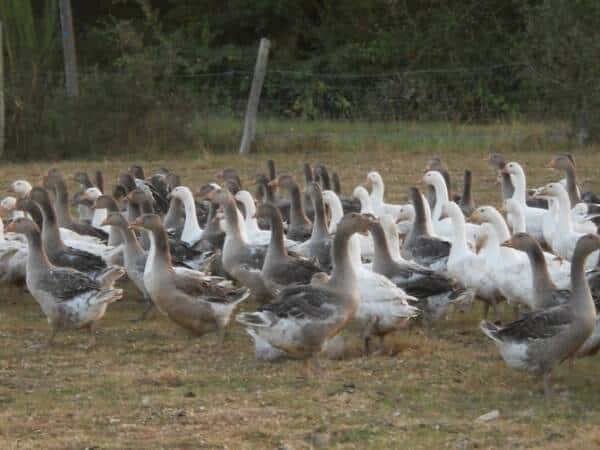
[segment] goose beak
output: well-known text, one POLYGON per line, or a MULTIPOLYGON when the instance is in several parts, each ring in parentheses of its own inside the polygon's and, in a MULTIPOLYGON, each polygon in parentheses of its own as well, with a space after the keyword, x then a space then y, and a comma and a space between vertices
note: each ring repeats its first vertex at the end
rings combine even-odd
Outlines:
POLYGON ((534 192, 533 193, 532 197, 539 198, 543 198, 548 197, 548 193, 545 187, 543 187, 534 192))
POLYGON ((509 239, 505 241, 501 244, 501 247, 514 248, 513 244, 511 239, 509 239))
POLYGON ((103 226, 107 226, 111 224, 108 223, 108 219, 104 219, 101 223, 100 225, 103 226))
POLYGON ((499 171, 501 174, 510 175, 510 173, 505 166, 504 168, 503 168, 499 171))
POLYGON ((554 159, 552 159, 547 163, 546 163, 544 167, 546 168, 555 169, 556 164, 554 159))
POLYGON ((279 181, 276 179, 272 179, 274 180, 270 180, 268 184, 271 187, 278 187, 279 185, 279 181))
POLYGON ((218 179, 223 179, 224 177, 224 171, 222 170, 215 173, 215 177, 218 179))
POLYGON ((8 232, 15 232, 15 224, 16 223, 12 222, 5 227, 5 231, 8 232))

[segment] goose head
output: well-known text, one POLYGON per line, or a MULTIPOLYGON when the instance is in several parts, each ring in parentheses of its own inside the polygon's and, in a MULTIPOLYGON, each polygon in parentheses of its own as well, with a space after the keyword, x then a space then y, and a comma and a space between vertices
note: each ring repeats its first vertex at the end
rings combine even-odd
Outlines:
POLYGON ((97 188, 96 187, 92 187, 85 190, 83 195, 85 199, 94 202, 101 196, 102 196, 102 192, 97 188))
POLYGON ((23 198, 27 197, 30 193, 32 189, 32 185, 28 181, 24 180, 17 180, 12 183, 10 187, 10 191, 14 192, 18 198, 23 198))
POLYGON ((445 185, 445 181, 442 174, 440 172, 433 170, 428 170, 424 175, 422 179, 423 182, 428 185, 433 186, 441 186, 445 185))
POLYGON ((524 175, 524 172, 522 166, 518 163, 513 161, 506 164, 505 165, 501 171, 506 174, 517 176, 524 175))
POLYGON ((182 201, 187 200, 191 198, 193 199, 193 195, 191 191, 188 187, 184 186, 178 186, 174 188, 173 188, 169 194, 168 198, 174 197, 182 201))
POLYGON ((372 171, 368 173, 366 180, 369 185, 374 186, 382 186, 383 184, 383 180, 381 176, 378 172, 374 171, 372 171))
POLYGON ((488 159, 488 163, 493 167, 499 170, 501 170, 505 167, 506 163, 506 162, 503 155, 499 153, 491 153, 488 159))
POLYGON ((575 168, 575 163, 572 155, 568 154, 560 154, 551 159, 546 165, 547 168, 558 170, 567 170, 575 168))
POLYGON ((407 205, 403 205, 399 208, 397 218, 397 222, 405 221, 409 221, 410 222, 414 221, 415 215, 415 209, 413 205, 411 204, 405 204, 407 205))
POLYGON ((124 229, 128 227, 128 223, 124 216, 119 212, 112 212, 107 215, 106 219, 102 222, 101 226, 115 226, 124 229))
POLYGON ((13 232, 23 234, 28 234, 34 232, 39 232, 39 228, 31 219, 27 218, 18 218, 13 221, 6 227, 5 231, 9 232, 13 232))
POLYGON ((561 185, 563 184, 553 182, 546 185, 537 190, 533 197, 538 197, 542 198, 547 197, 560 197, 563 193, 566 194, 565 188, 561 185))
POLYGON ((473 212, 469 218, 471 222, 481 224, 485 223, 492 222, 498 219, 498 217, 501 217, 499 212, 495 208, 491 206, 481 206, 477 208, 473 212))
POLYGON ((8 196, 3 198, 0 202, 0 217, 2 217, 7 213, 11 212, 15 210, 17 205, 17 201, 16 197, 8 196))
POLYGON ((539 245, 537 241, 528 233, 521 232, 519 233, 515 233, 512 237, 501 244, 501 246, 515 249, 521 251, 527 251, 532 248, 539 245))
POLYGON ((153 214, 143 214, 130 224, 128 228, 137 229, 145 229, 151 231, 160 231, 163 227, 162 220, 159 215, 153 214))
POLYGON ((339 223, 337 229, 337 233, 342 233, 346 232, 350 234, 357 233, 363 235, 368 235, 369 227, 373 224, 378 222, 372 215, 366 214, 354 213, 350 213, 345 215, 339 223))

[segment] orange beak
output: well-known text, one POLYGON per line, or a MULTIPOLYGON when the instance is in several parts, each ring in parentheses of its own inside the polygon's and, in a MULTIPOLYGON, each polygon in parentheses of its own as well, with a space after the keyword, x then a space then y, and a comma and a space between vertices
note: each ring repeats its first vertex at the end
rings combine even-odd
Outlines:
POLYGON ((15 226, 14 222, 11 222, 5 229, 6 232, 15 232, 15 226))

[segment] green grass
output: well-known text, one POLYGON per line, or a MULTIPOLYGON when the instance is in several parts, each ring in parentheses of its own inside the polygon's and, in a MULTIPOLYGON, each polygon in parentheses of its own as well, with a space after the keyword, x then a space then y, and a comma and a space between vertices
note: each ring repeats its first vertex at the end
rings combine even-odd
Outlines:
MULTIPOLYGON (((327 434, 330 448, 367 449, 394 448, 593 448, 600 445, 597 375, 600 363, 596 357, 577 362, 572 372, 563 366, 555 372, 556 401, 546 404, 538 379, 507 369, 491 342, 476 328, 482 312, 478 305, 468 314, 455 313, 428 333, 418 329, 403 331, 385 341, 389 354, 364 358, 356 329, 346 329, 348 347, 342 360, 324 361, 325 375, 308 381, 299 378, 302 366, 293 360, 271 365, 255 361, 250 340, 236 323, 229 328, 223 356, 216 354, 214 335, 195 340, 194 347, 183 352, 187 336, 164 316, 141 323, 130 322, 142 310, 135 292, 128 284, 128 296, 110 308, 101 325, 95 350, 84 350, 88 335, 76 331, 60 334, 51 350, 40 349, 48 334, 48 325, 33 298, 16 288, 0 287, 0 448, 267 448, 277 448, 282 442, 295 449, 310 448, 314 433, 327 434), (475 418, 494 409, 500 410, 500 419, 476 425, 475 418)), ((216 170, 225 166, 237 167, 247 184, 256 173, 265 169, 265 156, 274 157, 280 170, 299 175, 302 161, 321 161, 340 173, 346 194, 373 168, 379 169, 386 182, 386 197, 395 202, 405 201, 407 188, 416 183, 430 154, 436 153, 447 161, 457 190, 463 168, 473 169, 476 202, 498 204, 499 187, 484 160, 487 148, 454 148, 459 136, 446 148, 418 149, 365 146, 346 152, 305 150, 265 153, 244 158, 200 152, 194 157, 174 157, 167 153, 143 162, 149 170, 163 166, 171 167, 193 188, 211 179, 216 170)), ((532 186, 557 178, 557 174, 542 167, 552 152, 532 150, 527 141, 515 141, 516 145, 503 148, 508 158, 524 162, 532 186)), ((65 173, 102 168, 109 186, 130 163, 130 156, 119 160, 66 162, 57 164, 65 173)), ((5 165, 0 175, 0 186, 7 187, 10 180, 23 177, 38 182, 47 163, 5 165)), ((600 180, 598 152, 578 150, 574 151, 581 178, 600 180)), ((598 192, 600 186, 596 180, 591 185, 598 192)), ((502 134, 500 126, 488 129, 502 134)))

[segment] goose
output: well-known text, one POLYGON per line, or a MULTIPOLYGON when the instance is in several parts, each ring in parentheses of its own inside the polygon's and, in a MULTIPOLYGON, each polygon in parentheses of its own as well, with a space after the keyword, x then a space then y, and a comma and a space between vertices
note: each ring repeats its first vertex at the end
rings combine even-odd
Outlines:
MULTIPOLYGON (((91 225, 107 233, 108 235, 108 241, 110 241, 110 227, 102 227, 101 223, 106 219, 108 212, 105 208, 90 208, 92 214, 91 221, 91 225)), ((99 197, 103 195, 99 189, 95 187, 92 187, 85 190, 82 196, 89 201, 93 205, 99 197)))
POLYGON ((142 249, 133 230, 123 215, 119 212, 110 212, 104 222, 104 224, 110 226, 122 235, 122 239, 124 243, 124 268, 128 277, 140 292, 147 306, 146 307, 139 319, 144 320, 153 308, 153 304, 144 283, 144 271, 148 255, 146 251, 142 249))
POLYGON ((409 260, 413 260, 419 264, 430 268, 438 272, 445 270, 450 252, 450 243, 434 236, 431 221, 429 205, 416 186, 409 189, 409 197, 412 203, 414 214, 414 219, 413 224, 403 243, 401 251, 402 256, 409 260))
POLYGON ((224 211, 225 238, 222 253, 222 264, 225 271, 232 277, 243 285, 249 288, 253 296, 260 301, 267 301, 272 297, 261 278, 260 273, 263 266, 266 253, 266 248, 262 246, 250 245, 247 239, 245 229, 242 225, 243 219, 235 203, 233 196, 227 191, 222 189, 208 194, 208 198, 218 203, 224 211))
MULTIPOLYGON (((451 184, 450 180, 450 176, 448 171, 439 157, 432 157, 428 162, 426 166, 426 171, 435 171, 441 174, 444 180, 446 188, 447 198, 451 198, 450 191, 451 184)), ((434 208, 437 200, 436 193, 434 186, 428 184, 426 197, 429 204, 430 208, 434 208)))
POLYGON ((60 235, 55 212, 50 200, 48 192, 43 188, 39 187, 34 187, 30 193, 30 197, 39 207, 42 213, 43 223, 41 234, 45 252, 50 262, 54 265, 62 267, 69 267, 88 274, 91 276, 98 276, 106 270, 107 266, 106 262, 99 256, 86 251, 73 248, 65 245, 60 235))
POLYGON ((301 242, 308 240, 312 233, 312 224, 306 215, 302 203, 302 198, 299 187, 292 176, 284 175, 275 180, 271 180, 270 184, 276 186, 282 187, 288 190, 290 197, 290 201, 291 205, 290 210, 290 220, 288 225, 287 236, 290 240, 301 242))
POLYGON ((322 270, 311 261, 300 257, 289 255, 284 245, 283 223, 279 210, 273 205, 267 203, 260 206, 258 210, 258 215, 269 220, 271 232, 269 244, 260 274, 265 286, 274 298, 286 286, 292 284, 309 284, 313 275, 322 270))
POLYGON ((398 216, 396 220, 396 228, 398 233, 404 236, 408 235, 412 227, 415 217, 415 212, 414 208, 412 204, 404 204, 399 209, 398 216))
MULTIPOLYGON (((369 345, 373 336, 379 336, 381 349, 386 335, 405 326, 409 319, 417 314, 418 310, 408 305, 407 301, 415 299, 411 297, 385 277, 370 270, 361 261, 361 246, 359 237, 364 237, 356 233, 350 238, 349 247, 349 254, 355 270, 361 299, 360 305, 355 318, 361 326, 365 352, 369 354, 369 345)), ((323 200, 331 212, 331 216, 328 228, 330 234, 335 234, 338 226, 344 215, 343 209, 340 199, 335 192, 329 190, 323 192, 323 200)), ((321 273, 319 277, 313 276, 312 281, 326 281, 327 274, 321 273)), ((386 217, 394 228, 394 222, 390 216, 382 216, 381 221, 386 217)))
MULTIPOLYGON (((507 224, 501 214, 493 206, 481 206, 475 210, 472 219, 481 222, 489 222, 494 228, 498 245, 508 240, 510 236, 507 224)), ((559 259, 553 254, 543 252, 545 258, 548 270, 553 281, 559 288, 566 289, 570 287, 570 265, 569 263, 559 259)), ((525 228, 521 205, 516 201, 512 199, 508 199, 505 203, 507 210, 512 212, 515 216, 515 220, 520 224, 518 229, 514 232, 526 232, 525 228)), ((523 256, 519 256, 524 261, 528 261, 523 256)), ((509 250, 500 250, 505 253, 509 250)), ((506 260, 502 259, 503 263, 506 260)))
POLYGON ((26 272, 26 265, 28 252, 26 244, 16 239, 7 240, 6 238, 3 221, 0 217, 0 282, 4 283, 21 285, 25 282, 26 272))
MULTIPOLYGON (((75 196, 84 193, 88 189, 96 187, 92 182, 87 172, 81 171, 77 171, 73 176, 74 180, 81 186, 82 192, 80 193, 76 193, 75 196)), ((77 203, 77 209, 80 222, 91 222, 93 217, 93 212, 89 205, 83 202, 77 203)))
POLYGON ((373 211, 377 217, 386 214, 396 217, 397 219, 401 205, 388 204, 384 202, 384 196, 385 188, 383 180, 380 174, 375 171, 370 171, 367 176, 367 183, 373 187, 370 196, 373 211))
POLYGON ((74 221, 71 215, 69 207, 69 196, 66 184, 60 172, 50 169, 44 179, 44 183, 45 187, 53 191, 55 195, 54 208, 58 225, 60 227, 69 229, 81 235, 88 235, 100 239, 106 243, 108 239, 108 234, 102 230, 98 229, 87 223, 74 221))
POLYGON ((509 173, 503 171, 506 164, 506 162, 502 154, 498 153, 491 153, 488 158, 488 162, 497 172, 497 179, 501 186, 501 193, 502 201, 505 201, 513 197, 514 191, 514 187, 509 173))
POLYGON ((309 192, 312 198, 315 215, 311 237, 306 241, 294 247, 294 251, 300 255, 310 258, 314 258, 322 269, 328 269, 331 265, 331 250, 332 240, 327 229, 323 199, 320 186, 316 182, 312 182, 308 187, 309 192))
POLYGON ((217 215, 217 211, 218 205, 210 201, 203 202, 207 205, 207 214, 206 223, 201 240, 194 245, 194 250, 202 252, 214 251, 223 247, 225 236, 223 229, 221 228, 220 221, 217 215))
MULTIPOLYGON (((523 305, 532 310, 539 309, 535 302, 534 287, 532 281, 532 271, 527 257, 522 253, 510 248, 502 247, 494 226, 490 223, 484 222, 481 226, 478 244, 480 248, 478 255, 483 257, 485 265, 479 270, 484 270, 491 278, 496 288, 509 303, 523 305)), ((491 303, 497 319, 498 313, 495 303, 491 303)))
POLYGON ((271 203, 277 206, 279 209, 285 222, 289 223, 289 219, 291 203, 287 199, 276 196, 274 190, 273 185, 269 184, 271 180, 265 175, 258 175, 256 179, 256 183, 258 186, 258 197, 262 203, 271 203))
POLYGON ((480 329, 494 342, 506 364, 513 369, 526 371, 543 378, 544 392, 547 399, 551 396, 550 375, 553 369, 566 359, 571 359, 593 333, 596 325, 596 311, 585 276, 584 268, 585 260, 590 254, 600 249, 600 237, 589 234, 581 237, 576 246, 571 266, 571 276, 572 294, 569 302, 556 306, 525 314, 521 319, 503 326, 499 326, 489 322, 481 321, 480 329))
MULTIPOLYGON (((543 232, 543 225, 544 217, 548 214, 547 210, 541 208, 528 206, 526 199, 526 181, 525 174, 521 165, 516 162, 508 162, 502 170, 502 173, 509 174, 514 187, 514 193, 512 198, 519 202, 522 206, 526 223, 527 231, 540 241, 544 241, 543 232)), ((508 215, 508 221, 513 227, 513 218, 511 214, 508 215)))
POLYGON ((168 316, 171 320, 194 336, 201 336, 210 332, 216 332, 218 337, 218 351, 222 350, 225 330, 236 307, 249 296, 249 291, 245 289, 239 289, 235 290, 222 285, 223 279, 216 277, 208 277, 203 273, 195 270, 183 269, 176 270, 172 264, 166 232, 159 216, 152 214, 143 214, 131 226, 135 228, 142 227, 150 232, 151 245, 144 271, 144 285, 153 302, 162 313, 168 316))
POLYGON ((453 282, 446 277, 431 270, 413 263, 393 260, 390 253, 389 244, 384 231, 380 223, 373 221, 368 228, 375 242, 375 254, 372 267, 373 272, 386 277, 395 285, 401 288, 409 295, 419 299, 418 305, 425 321, 430 324, 443 317, 451 302, 470 303, 473 299, 473 292, 454 291, 453 282))
POLYGON ((238 190, 242 189, 242 182, 235 169, 231 168, 225 168, 217 173, 215 177, 219 180, 222 180, 223 182, 228 181, 232 182, 232 186, 236 186, 236 192, 231 193, 235 195, 238 190))
POLYGON ((342 195, 340 179, 337 173, 333 172, 331 177, 332 189, 340 199, 343 208, 344 214, 352 212, 360 212, 360 202, 356 199, 352 197, 347 197, 342 195))
POLYGON ((345 216, 338 225, 333 244, 333 271, 331 276, 326 282, 308 285, 288 286, 281 291, 275 302, 262 307, 258 312, 240 313, 235 317, 238 322, 272 346, 295 358, 304 360, 307 373, 309 369, 309 359, 313 359, 315 368, 319 369, 319 356, 327 342, 337 335, 354 317, 360 303, 360 298, 355 271, 351 262, 348 247, 350 237, 357 232, 366 233, 371 218, 353 213, 345 216))
POLYGON ((476 254, 468 248, 465 233, 465 220, 461 210, 455 202, 447 202, 442 207, 442 214, 448 216, 451 220, 453 225, 454 235, 447 263, 447 271, 450 277, 458 281, 463 286, 468 289, 475 289, 477 296, 485 302, 487 311, 487 305, 495 306, 501 295, 494 282, 487 272, 480 269, 485 266, 485 260, 484 256, 476 254))
POLYGON ((165 215, 164 220, 164 225, 167 232, 175 236, 179 239, 181 239, 181 235, 183 231, 185 223, 185 213, 184 206, 182 202, 179 198, 174 197, 170 195, 169 203, 169 207, 165 215))
POLYGON ((546 165, 546 167, 556 170, 562 170, 565 174, 564 186, 569 196, 571 205, 577 205, 581 200, 581 193, 577 184, 575 167, 575 163, 572 155, 566 154, 560 154, 551 159, 546 165))
MULTIPOLYGON (((447 193, 448 191, 444 177, 438 171, 427 171, 423 177, 423 183, 434 187, 436 198, 436 202, 432 214, 432 219, 433 229, 436 235, 440 237, 445 238, 451 241, 455 235, 452 220, 441 218, 442 212, 442 208, 449 200, 447 193)), ((478 226, 474 224, 469 223, 464 226, 466 238, 469 244, 473 244, 477 236, 478 226)))
POLYGON ((598 232, 598 228, 593 220, 598 218, 600 215, 596 213, 589 213, 592 205, 582 202, 575 204, 571 210, 570 214, 574 230, 585 234, 592 234, 598 232))
POLYGON ((193 246, 202 239, 203 231, 199 224, 196 210, 196 206, 192 192, 187 186, 177 186, 169 194, 170 198, 178 199, 183 205, 185 214, 184 224, 180 239, 181 241, 190 246, 193 246))
POLYGON ((42 244, 42 237, 38 228, 30 218, 18 218, 7 227, 7 231, 25 234, 28 242, 28 256, 26 266, 26 283, 29 291, 39 304, 51 327, 51 334, 46 345, 52 345, 57 331, 66 328, 87 328, 90 333, 90 347, 95 344, 95 331, 106 310, 108 305, 122 298, 123 293, 122 289, 116 289, 112 286, 124 273, 123 269, 113 266, 100 277, 95 279, 86 274, 70 268, 58 267, 51 263, 42 244))
MULTIPOLYGON (((555 239, 551 242, 552 248, 555 254, 567 260, 571 261, 578 241, 584 234, 574 231, 571 220, 570 209, 570 202, 569 197, 564 187, 559 183, 549 183, 540 189, 536 195, 542 196, 551 197, 558 203, 558 214, 557 233, 555 239)), ((594 252, 592 256, 586 260, 586 269, 594 269, 598 263, 598 256, 599 252, 594 252)))
POLYGON ((248 191, 240 190, 234 196, 235 200, 243 204, 245 217, 243 223, 249 244, 254 245, 261 245, 263 246, 268 245, 271 238, 271 231, 267 230, 263 230, 259 228, 256 213, 256 206, 253 197, 248 191))

